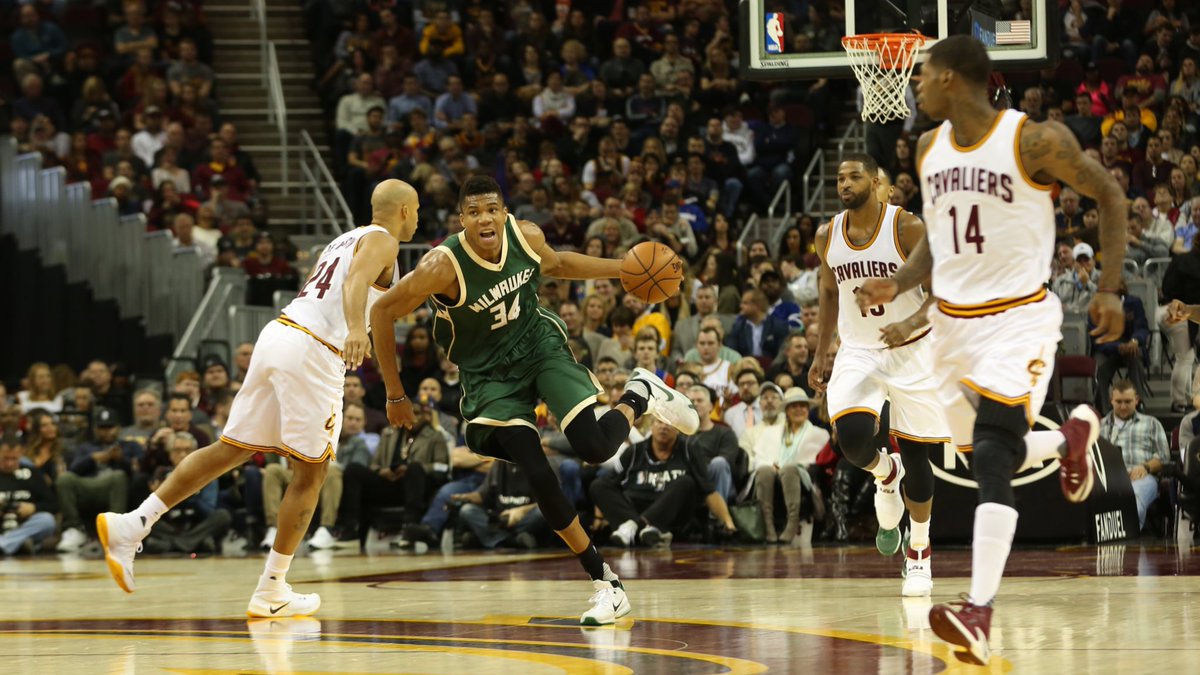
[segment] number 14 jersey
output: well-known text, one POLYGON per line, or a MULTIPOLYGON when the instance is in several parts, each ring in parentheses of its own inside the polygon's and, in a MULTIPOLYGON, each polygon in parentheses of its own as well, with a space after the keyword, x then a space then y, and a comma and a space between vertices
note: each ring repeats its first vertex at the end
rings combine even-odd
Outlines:
POLYGON ((933 260, 933 292, 940 300, 962 310, 980 309, 1037 294, 1049 277, 1055 237, 1054 211, 1048 186, 1035 182, 1020 162, 1020 137, 1027 115, 1012 109, 998 113, 991 127, 977 143, 966 148, 955 142, 950 121, 944 122, 936 131, 933 140, 918 159, 928 239, 933 260))
POLYGON ((902 208, 891 205, 881 205, 879 220, 871 231, 875 234, 865 244, 857 245, 851 241, 848 230, 849 211, 836 214, 829 228, 825 260, 832 272, 838 287, 839 302, 838 331, 843 344, 861 348, 882 349, 888 347, 881 338, 881 329, 891 323, 905 319, 918 311, 925 299, 925 294, 919 287, 901 294, 891 303, 860 310, 855 296, 862 283, 869 278, 891 278, 905 261, 899 239, 899 218, 902 208))

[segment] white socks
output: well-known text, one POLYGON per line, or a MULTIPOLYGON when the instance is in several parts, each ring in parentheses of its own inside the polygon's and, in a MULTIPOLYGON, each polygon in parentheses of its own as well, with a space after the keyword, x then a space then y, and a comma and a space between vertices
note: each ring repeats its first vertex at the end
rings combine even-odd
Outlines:
POLYGON ((138 508, 131 512, 131 515, 137 516, 141 518, 145 529, 148 530, 169 510, 165 504, 155 493, 151 493, 138 508))
POLYGON ((1018 468, 1018 472, 1040 466, 1049 460, 1062 458, 1058 449, 1066 442, 1065 436, 1060 431, 1054 430, 1052 431, 1036 431, 1028 433, 1024 439, 1027 451, 1024 464, 1018 468))
POLYGON ((975 512, 972 552, 972 575, 970 595, 971 601, 977 605, 985 605, 993 600, 998 591, 1017 525, 1018 513, 1015 509, 1001 504, 988 502, 978 505, 975 512))
POLYGON ((893 470, 893 464, 890 456, 885 452, 879 450, 879 460, 869 472, 879 481, 886 480, 893 470))
POLYGON ((929 535, 931 519, 921 523, 912 518, 910 512, 910 521, 909 546, 915 550, 922 550, 928 548, 930 544, 929 535))
POLYGON ((285 577, 293 559, 293 555, 284 555, 273 549, 269 552, 263 575, 259 579, 259 590, 264 590, 282 587, 285 582, 285 577))

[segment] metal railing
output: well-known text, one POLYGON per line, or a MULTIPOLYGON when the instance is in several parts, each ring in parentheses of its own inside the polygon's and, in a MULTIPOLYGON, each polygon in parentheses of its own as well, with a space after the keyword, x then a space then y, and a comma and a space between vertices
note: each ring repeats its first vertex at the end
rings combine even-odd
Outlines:
POLYGON ((301 146, 300 168, 301 178, 307 195, 302 201, 302 218, 305 223, 312 223, 317 233, 329 233, 335 236, 355 227, 352 213, 342 194, 339 184, 335 181, 322 155, 307 130, 301 130, 299 138, 301 146))
POLYGON ((278 132, 279 140, 280 164, 283 195, 289 194, 289 157, 288 144, 290 140, 288 130, 287 108, 284 95, 275 43, 267 42, 266 50, 267 58, 266 70, 267 74, 267 81, 266 85, 268 96, 267 118, 268 122, 274 124, 278 132))
POLYGON ((825 189, 826 185, 825 154, 823 149, 818 149, 814 154, 802 177, 802 201, 804 206, 803 211, 809 214, 818 214, 823 217, 826 212, 826 202, 825 189), (814 188, 814 178, 816 183, 814 188))
POLYGON ((856 117, 851 119, 850 123, 839 140, 838 145, 838 153, 837 158, 839 162, 843 160, 848 149, 852 152, 866 152, 866 126, 856 117))
POLYGON ((780 185, 768 207, 766 218, 759 218, 758 214, 753 214, 747 221, 736 243, 736 248, 739 258, 743 258, 751 241, 761 239, 766 241, 768 245, 768 250, 775 254, 779 249, 779 240, 785 225, 791 220, 792 213, 792 189, 790 181, 784 181, 780 185), (784 202, 784 212, 780 220, 776 221, 775 214, 781 200, 784 202))
POLYGON ((114 199, 91 200, 91 186, 85 182, 67 184, 64 168, 42 169, 41 154, 18 155, 14 139, 0 139, 0 182, 3 186, 3 208, 0 231, 14 236, 21 250, 36 250, 45 265, 62 265, 69 283, 87 283, 97 300, 115 300, 124 319, 142 315, 148 335, 181 336, 202 292, 202 266, 194 251, 176 250, 172 238, 167 232, 146 233, 146 219, 140 214, 119 218, 114 199))
POLYGON ((258 27, 260 54, 260 74, 261 84, 264 88, 268 87, 268 66, 267 43, 266 14, 266 7, 265 0, 250 0, 250 18, 256 22, 258 27))

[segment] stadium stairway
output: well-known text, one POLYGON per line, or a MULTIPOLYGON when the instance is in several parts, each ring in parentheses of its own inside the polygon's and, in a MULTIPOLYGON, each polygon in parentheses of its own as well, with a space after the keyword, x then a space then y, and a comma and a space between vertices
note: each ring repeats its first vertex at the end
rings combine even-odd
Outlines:
POLYGON ((300 173, 297 167, 302 150, 299 140, 300 130, 307 130, 323 154, 329 154, 322 108, 312 87, 311 45, 305 36, 300 3, 293 0, 267 0, 267 38, 276 45, 287 112, 291 195, 284 195, 283 189, 279 134, 274 124, 267 121, 268 95, 260 77, 260 46, 257 22, 250 17, 248 3, 231 0, 218 0, 220 4, 207 4, 204 9, 212 24, 220 27, 215 32, 214 67, 218 83, 222 118, 237 125, 241 148, 251 154, 262 176, 258 194, 268 204, 270 228, 278 234, 294 234, 302 224, 301 204, 298 195, 300 173))

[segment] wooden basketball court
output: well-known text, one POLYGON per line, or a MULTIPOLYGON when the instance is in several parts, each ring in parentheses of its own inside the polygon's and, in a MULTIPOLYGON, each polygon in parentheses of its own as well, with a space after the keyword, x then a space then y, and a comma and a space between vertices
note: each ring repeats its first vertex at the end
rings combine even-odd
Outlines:
MULTIPOLYGON (((882 558, 871 548, 676 548, 670 551, 606 552, 630 593, 634 614, 614 627, 582 628, 576 624, 591 591, 575 560, 558 549, 529 554, 445 555, 440 554, 321 555, 298 558, 288 579, 300 590, 321 592, 324 605, 313 619, 247 620, 244 607, 262 566, 262 557, 146 558, 137 563, 138 593, 128 597, 113 585, 101 560, 84 558, 0 559, 0 653, 4 673, 472 673, 537 675, 555 673, 1080 673, 1188 673, 1200 660, 1200 552, 1137 544, 1013 551, 999 599, 992 637, 994 655, 988 669, 960 664, 927 627, 929 600, 900 598, 899 557, 882 558)), ((967 589, 968 549, 939 549, 934 556, 935 600, 948 599, 967 589)))

